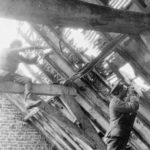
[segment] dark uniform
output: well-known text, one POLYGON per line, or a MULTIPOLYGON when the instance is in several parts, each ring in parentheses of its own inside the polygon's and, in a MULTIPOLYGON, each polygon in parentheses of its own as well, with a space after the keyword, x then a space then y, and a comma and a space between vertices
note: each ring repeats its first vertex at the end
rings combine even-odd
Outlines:
POLYGON ((124 150, 128 142, 130 135, 131 130, 132 130, 137 111, 139 107, 139 97, 135 95, 128 96, 128 97, 123 100, 114 96, 115 97, 111 100, 109 108, 110 116, 110 125, 108 130, 105 136, 105 142, 107 145, 107 150, 124 150))

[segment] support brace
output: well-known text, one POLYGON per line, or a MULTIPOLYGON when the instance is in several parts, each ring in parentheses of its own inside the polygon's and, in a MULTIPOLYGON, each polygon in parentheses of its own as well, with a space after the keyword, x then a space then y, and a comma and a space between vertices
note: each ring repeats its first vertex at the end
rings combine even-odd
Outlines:
MULTIPOLYGON (((63 85, 55 84, 45 85, 47 84, 33 84, 32 87, 32 93, 39 95, 75 95, 77 94, 76 89, 72 87, 68 87, 63 85)), ((24 92, 24 87, 23 85, 11 82, 2 82, 4 83, 0 83, 0 92, 3 93, 13 93, 18 94, 16 93, 20 94, 24 92)))

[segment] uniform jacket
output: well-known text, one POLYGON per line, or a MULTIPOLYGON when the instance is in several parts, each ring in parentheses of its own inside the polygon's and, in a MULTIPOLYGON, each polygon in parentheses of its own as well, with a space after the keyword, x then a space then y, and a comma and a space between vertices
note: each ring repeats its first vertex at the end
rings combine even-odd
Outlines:
POLYGON ((111 100, 109 108, 110 114, 110 126, 105 136, 106 137, 120 137, 129 136, 130 134, 131 129, 132 131, 134 121, 136 116, 136 113, 139 107, 139 102, 138 102, 139 97, 135 96, 131 96, 127 101, 120 100, 119 98, 115 97, 111 100))

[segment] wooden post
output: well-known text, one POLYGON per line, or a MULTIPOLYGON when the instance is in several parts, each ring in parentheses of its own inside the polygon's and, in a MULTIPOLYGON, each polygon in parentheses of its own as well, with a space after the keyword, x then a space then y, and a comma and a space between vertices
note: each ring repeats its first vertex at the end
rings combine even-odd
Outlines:
POLYGON ((20 20, 25 21, 41 24, 46 24, 47 26, 50 22, 55 24, 55 25, 75 27, 81 27, 79 28, 98 30, 110 32, 114 32, 132 34, 137 34, 147 30, 150 30, 150 16, 142 13, 134 12, 130 12, 119 10, 114 9, 107 7, 95 5, 80 1, 61 0, 52 0, 46 1, 40 0, 36 1, 32 0, 25 0, 27 1, 21 0, 0 0, 0 15, 1 17, 12 18, 20 20))

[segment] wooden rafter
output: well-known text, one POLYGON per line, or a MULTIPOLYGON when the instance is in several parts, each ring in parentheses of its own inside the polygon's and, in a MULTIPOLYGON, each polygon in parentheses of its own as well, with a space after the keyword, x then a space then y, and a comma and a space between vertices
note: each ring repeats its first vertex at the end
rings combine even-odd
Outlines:
POLYGON ((82 27, 80 28, 99 30, 110 32, 115 32, 133 34, 137 34, 147 30, 150 30, 150 16, 146 14, 142 13, 134 12, 130 12, 119 10, 113 9, 108 7, 100 6, 83 2, 82 1, 64 0, 52 0, 46 1, 40 0, 36 1, 32 0, 25 0, 27 1, 21 0, 4 0, 6 1, 0 0, 0 15, 1 17, 12 18, 25 21, 36 23, 49 25, 49 22, 53 23, 57 25, 63 26, 82 27))
MULTIPOLYGON (((63 85, 53 84, 45 85, 47 84, 33 84, 32 87, 32 93, 39 95, 75 95, 77 94, 76 89, 75 89, 71 87, 67 87, 63 85)), ((0 92, 7 93, 23 93, 24 91, 24 86, 16 83, 10 82, 3 82, 5 83, 0 83, 0 92)))

